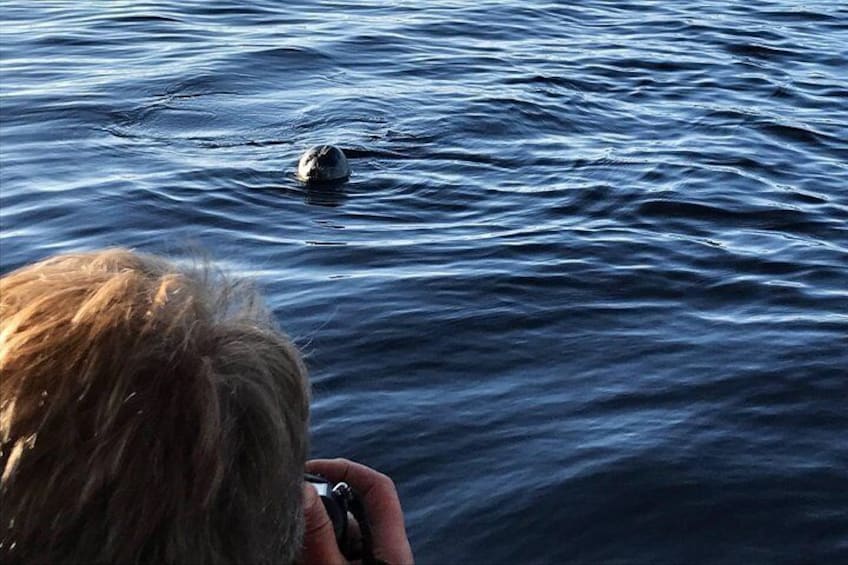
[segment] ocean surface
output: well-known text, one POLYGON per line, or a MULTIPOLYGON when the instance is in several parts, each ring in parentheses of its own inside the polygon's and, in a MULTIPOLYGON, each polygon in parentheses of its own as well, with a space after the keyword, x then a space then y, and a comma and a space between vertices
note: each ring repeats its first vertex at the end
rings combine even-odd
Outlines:
POLYGON ((351 457, 386 471, 398 483, 416 556, 422 564, 579 563, 848 563, 848 3, 839 1, 408 1, 304 1, 29 2, 9 0, 0 7, 1 272, 58 252, 118 245, 184 257, 202 249, 232 273, 257 278, 280 324, 307 352, 314 385, 313 455, 351 457), (336 143, 347 152, 354 173, 345 185, 310 189, 293 177, 298 156, 312 144, 336 143))

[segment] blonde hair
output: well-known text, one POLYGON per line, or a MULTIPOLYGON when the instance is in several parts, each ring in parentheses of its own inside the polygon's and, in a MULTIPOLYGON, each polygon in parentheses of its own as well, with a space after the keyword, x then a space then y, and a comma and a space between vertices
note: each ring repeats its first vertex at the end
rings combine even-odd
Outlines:
POLYGON ((0 550, 1 562, 139 563, 144 562, 265 563, 294 561, 302 537, 302 474, 306 455, 309 394, 305 368, 295 347, 275 327, 253 291, 242 284, 214 283, 210 270, 183 270, 159 258, 117 248, 98 252, 58 256, 21 269, 0 279, 0 550))

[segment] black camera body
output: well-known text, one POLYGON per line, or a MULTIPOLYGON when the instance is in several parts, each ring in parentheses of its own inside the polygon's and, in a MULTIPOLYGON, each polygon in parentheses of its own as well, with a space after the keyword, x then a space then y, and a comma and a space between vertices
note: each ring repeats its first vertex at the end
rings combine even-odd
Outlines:
POLYGON ((349 514, 353 512, 352 505, 356 499, 356 495, 347 483, 342 482, 334 484, 321 476, 307 473, 303 478, 313 486, 321 499, 334 528, 336 540, 342 553, 345 553, 350 541, 347 536, 349 519, 349 514))
POLYGON ((386 565, 375 557, 370 526, 362 500, 345 481, 335 484, 320 475, 306 473, 304 479, 315 488, 322 501, 333 526, 337 544, 341 553, 349 560, 358 561, 363 565, 386 565))

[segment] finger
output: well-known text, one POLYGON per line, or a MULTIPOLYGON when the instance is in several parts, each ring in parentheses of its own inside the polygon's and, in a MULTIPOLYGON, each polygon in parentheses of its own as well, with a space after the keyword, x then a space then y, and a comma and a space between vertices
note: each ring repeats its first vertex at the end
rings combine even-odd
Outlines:
POLYGON ((362 499, 371 528, 375 555, 390 563, 407 564, 413 562, 412 551, 405 531, 403 513, 395 486, 389 477, 363 465, 345 459, 319 460, 308 461, 306 467, 309 472, 317 473, 334 482, 346 481, 362 499))
POLYGON ((346 555, 352 559, 357 559, 361 557, 363 549, 363 545, 361 529, 359 524, 355 517, 349 512, 346 535, 346 555))
POLYGON ((305 531, 302 558, 303 565, 347 565, 347 561, 341 553, 336 540, 333 525, 319 496, 312 485, 304 484, 303 493, 304 499, 305 531))

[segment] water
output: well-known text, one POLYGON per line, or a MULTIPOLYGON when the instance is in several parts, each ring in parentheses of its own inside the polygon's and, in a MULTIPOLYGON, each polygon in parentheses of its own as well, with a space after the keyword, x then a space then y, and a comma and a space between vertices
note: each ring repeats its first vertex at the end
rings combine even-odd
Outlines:
POLYGON ((432 1, 389 6, 380 2, 5 2, 2 8, 2 272, 55 252, 117 245, 176 255, 201 247, 230 269, 259 279, 280 322, 308 350, 315 388, 314 454, 351 457, 385 470, 396 479, 405 505, 411 539, 420 563, 803 563, 848 561, 848 86, 848 5, 834 1, 668 2, 432 1), (350 182, 336 190, 303 188, 293 177, 297 156, 311 144, 336 142, 346 149, 354 171, 350 182))

